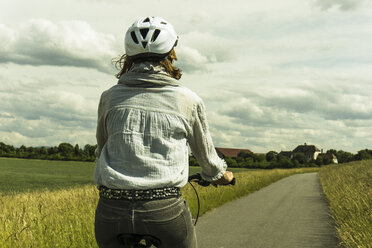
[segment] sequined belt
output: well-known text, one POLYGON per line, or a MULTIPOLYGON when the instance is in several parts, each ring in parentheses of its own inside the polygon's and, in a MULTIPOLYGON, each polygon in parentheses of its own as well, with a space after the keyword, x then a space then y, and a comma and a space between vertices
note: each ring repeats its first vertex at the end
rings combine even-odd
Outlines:
POLYGON ((181 196, 181 192, 180 188, 176 187, 169 187, 153 189, 139 190, 117 189, 111 189, 104 186, 98 186, 99 192, 100 197, 116 200, 128 200, 132 201, 149 200, 153 200, 173 198, 177 198, 181 196))

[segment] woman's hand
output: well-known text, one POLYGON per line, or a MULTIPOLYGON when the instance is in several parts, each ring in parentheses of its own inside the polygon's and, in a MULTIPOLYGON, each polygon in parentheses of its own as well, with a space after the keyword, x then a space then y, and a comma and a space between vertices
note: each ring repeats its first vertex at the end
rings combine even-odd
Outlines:
POLYGON ((215 186, 220 185, 227 185, 232 181, 234 177, 232 172, 230 171, 226 171, 220 179, 216 180, 211 182, 211 184, 215 186))

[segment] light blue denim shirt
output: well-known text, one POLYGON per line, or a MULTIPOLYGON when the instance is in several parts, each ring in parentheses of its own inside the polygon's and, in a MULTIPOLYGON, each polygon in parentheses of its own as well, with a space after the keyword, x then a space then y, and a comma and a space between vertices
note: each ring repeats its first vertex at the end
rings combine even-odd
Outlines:
POLYGON ((149 63, 140 63, 133 66, 130 71, 122 75, 118 83, 102 94, 98 108, 97 141, 98 146, 96 152, 97 157, 94 177, 96 184, 118 189, 145 189, 167 187, 182 187, 187 183, 188 175, 188 143, 193 154, 197 159, 202 168, 202 177, 209 181, 219 179, 226 170, 226 163, 216 153, 210 134, 207 122, 205 108, 202 100, 195 93, 179 84, 177 80, 170 77, 160 66, 149 63))

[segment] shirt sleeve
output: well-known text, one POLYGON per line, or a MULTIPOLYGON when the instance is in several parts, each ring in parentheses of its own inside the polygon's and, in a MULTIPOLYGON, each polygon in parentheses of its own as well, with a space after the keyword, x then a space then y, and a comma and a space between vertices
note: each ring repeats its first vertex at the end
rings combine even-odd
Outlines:
POLYGON ((107 141, 107 132, 105 122, 106 116, 104 108, 103 99, 103 95, 105 94, 102 94, 100 100, 98 108, 97 128, 96 131, 97 147, 95 151, 95 154, 98 159, 100 155, 104 145, 107 141))
POLYGON ((201 174, 202 178, 208 181, 213 181, 218 179, 222 177, 226 170, 227 166, 225 161, 218 156, 213 143, 209 130, 204 103, 201 100, 197 105, 194 114, 194 120, 192 126, 192 132, 189 133, 188 138, 188 142, 190 146, 192 152, 198 161, 202 168, 201 174))

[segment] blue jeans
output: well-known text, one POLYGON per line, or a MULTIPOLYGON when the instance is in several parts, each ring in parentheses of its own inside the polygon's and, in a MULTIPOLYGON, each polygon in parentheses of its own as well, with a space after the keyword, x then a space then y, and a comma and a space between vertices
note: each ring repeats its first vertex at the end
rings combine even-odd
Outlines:
POLYGON ((118 235, 126 233, 134 233, 144 235, 151 235, 157 238, 161 241, 161 248, 197 248, 195 229, 193 225, 190 211, 186 202, 182 197, 158 200, 144 201, 113 200, 100 197, 95 216, 95 234, 97 243, 100 248, 118 248, 124 246, 119 242, 118 235))

